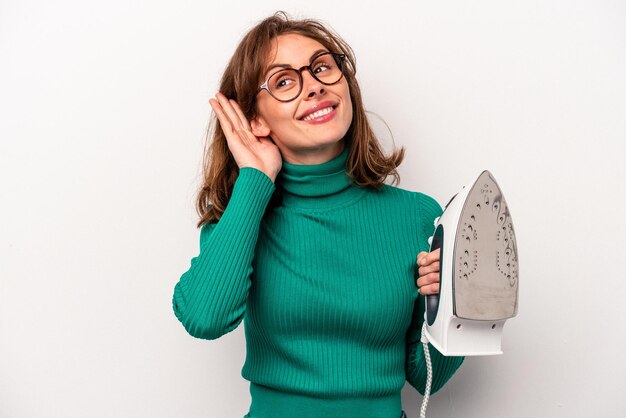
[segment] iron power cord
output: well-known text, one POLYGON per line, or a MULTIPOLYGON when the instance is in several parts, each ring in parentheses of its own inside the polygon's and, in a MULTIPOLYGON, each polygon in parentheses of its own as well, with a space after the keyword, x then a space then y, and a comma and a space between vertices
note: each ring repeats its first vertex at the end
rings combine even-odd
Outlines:
POLYGON ((424 352, 424 356, 426 361, 427 369, 427 379, 423 398, 422 403, 420 410, 420 418, 426 418, 426 413, 427 405, 429 400, 432 382, 432 366, 430 354, 428 346, 428 340, 426 336, 426 317, 422 328, 421 337, 421 341, 423 345, 424 352))

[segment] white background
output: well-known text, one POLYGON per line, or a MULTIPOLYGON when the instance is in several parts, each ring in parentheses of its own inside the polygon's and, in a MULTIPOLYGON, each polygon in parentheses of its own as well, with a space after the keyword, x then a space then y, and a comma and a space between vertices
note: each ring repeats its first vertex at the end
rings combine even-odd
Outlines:
MULTIPOLYGON (((173 287, 198 251, 199 234, 193 200, 199 183, 204 134, 210 113, 208 101, 235 46, 248 28, 277 9, 324 20, 347 40, 356 51, 358 75, 367 109, 381 116, 390 127, 396 145, 407 146, 400 187, 430 194, 442 204, 484 169, 490 169, 502 187, 512 213, 518 241, 521 279, 519 315, 505 324, 502 357, 468 358, 451 382, 431 399, 429 417, 616 417, 625 415, 626 333, 624 329, 625 262, 626 52, 626 3, 622 1, 417 1, 412 3, 315 1, 218 2, 200 1, 1 1, 0 11, 0 418, 242 417, 249 410, 249 383, 240 376, 245 354, 243 326, 213 342, 191 338, 175 318, 171 305, 173 287)), ((407 383, 402 391, 403 405, 410 418, 417 417, 421 396, 407 383)), ((388 148, 392 141, 382 122, 373 121, 388 148)))

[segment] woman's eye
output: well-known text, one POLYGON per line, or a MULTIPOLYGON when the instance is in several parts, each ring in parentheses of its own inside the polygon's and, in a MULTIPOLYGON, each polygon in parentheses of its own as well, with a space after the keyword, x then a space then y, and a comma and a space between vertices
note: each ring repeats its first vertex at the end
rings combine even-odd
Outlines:
POLYGON ((277 89, 281 89, 289 87, 294 82, 292 79, 288 78, 282 78, 278 80, 277 80, 275 84, 275 88, 277 89))
POLYGON ((316 66, 314 72, 317 73, 324 71, 328 71, 330 68, 329 64, 323 63, 316 66))

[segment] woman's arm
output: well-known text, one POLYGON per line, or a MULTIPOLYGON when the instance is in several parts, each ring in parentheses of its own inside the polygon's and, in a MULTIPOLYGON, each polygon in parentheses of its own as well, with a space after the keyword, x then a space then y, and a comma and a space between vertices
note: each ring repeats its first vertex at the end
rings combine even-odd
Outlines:
POLYGON ((252 264, 261 220, 275 188, 273 181, 260 170, 250 167, 242 167, 234 184, 233 192, 224 213, 217 223, 205 224, 201 230, 199 255, 192 258, 190 267, 180 278, 174 289, 173 306, 175 314, 190 335, 199 338, 213 340, 235 329, 242 320, 246 309, 246 302, 251 284, 252 264))
MULTIPOLYGON (((422 394, 424 394, 426 379, 426 365, 422 343, 420 341, 422 325, 424 320, 425 304, 425 295, 419 294, 415 304, 411 324, 407 333, 406 342, 406 356, 405 367, 407 381, 422 394)), ((464 361, 464 357, 447 357, 439 353, 429 342, 429 348, 433 369, 433 377, 431 394, 439 390, 452 376, 464 361)), ((442 207, 432 198, 424 194, 420 194, 421 225, 419 251, 430 251, 427 239, 434 234, 434 219, 442 214, 442 207)))
MULTIPOLYGON (((425 389, 427 374, 426 364, 423 347, 420 340, 422 325, 424 318, 425 296, 419 295, 415 307, 414 316, 407 337, 405 370, 407 380, 419 393, 423 395, 425 389)), ((431 394, 437 392, 449 380, 464 361, 464 357, 448 357, 444 356, 429 343, 429 349, 433 371, 433 378, 431 390, 431 394)))

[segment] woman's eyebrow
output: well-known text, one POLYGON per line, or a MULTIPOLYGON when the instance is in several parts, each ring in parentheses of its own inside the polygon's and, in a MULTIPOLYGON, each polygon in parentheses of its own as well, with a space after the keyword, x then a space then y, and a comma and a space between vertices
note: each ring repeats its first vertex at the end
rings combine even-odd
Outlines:
MULTIPOLYGON (((278 67, 283 68, 294 68, 290 65, 286 64, 282 64, 276 63, 277 64, 273 64, 266 69, 263 74, 266 75, 271 70, 278 67)), ((314 51, 310 57, 308 61, 312 61, 315 57, 317 55, 320 53, 325 52, 329 52, 328 50, 324 49, 319 49, 315 51, 314 51)))

